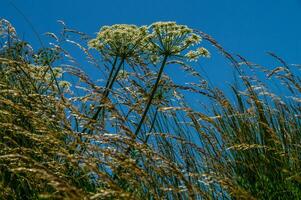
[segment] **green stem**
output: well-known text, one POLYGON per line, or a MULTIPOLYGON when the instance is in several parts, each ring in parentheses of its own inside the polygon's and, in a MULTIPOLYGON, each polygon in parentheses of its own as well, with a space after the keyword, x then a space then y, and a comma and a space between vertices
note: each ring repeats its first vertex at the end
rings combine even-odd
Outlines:
MULTIPOLYGON (((158 108, 157 106, 152 122, 151 121, 151 126, 149 132, 150 133, 151 133, 154 127, 156 120, 158 112, 158 108)), ((144 144, 146 144, 147 143, 150 136, 151 135, 147 135, 145 141, 144 139, 144 144)))
POLYGON ((115 69, 115 68, 117 61, 117 56, 116 56, 113 63, 112 68, 109 75, 108 80, 107 80, 105 88, 107 89, 107 87, 108 87, 112 76, 115 69))
MULTIPOLYGON (((106 84, 105 90, 103 94, 103 96, 100 101, 100 104, 102 104, 105 99, 106 98, 107 98, 114 83, 120 70, 122 65, 123 65, 125 59, 123 58, 122 58, 116 71, 111 81, 110 80, 112 76, 114 70, 117 63, 117 57, 116 57, 113 64, 112 69, 109 76, 108 80, 106 84)), ((95 114, 93 115, 92 120, 96 120, 103 107, 99 107, 95 114)), ((82 132, 83 133, 88 129, 86 128, 84 128, 82 132)))
POLYGON ((113 86, 114 83, 123 64, 125 60, 126 59, 122 59, 115 73, 113 78, 105 92, 104 95, 103 99, 108 97, 110 91, 113 86))
POLYGON ((169 55, 165 55, 164 57, 160 68, 158 74, 155 84, 153 87, 149 98, 145 109, 141 119, 137 127, 135 132, 135 136, 137 136, 138 135, 143 123, 145 119, 152 102, 153 99, 157 89, 159 85, 159 82, 161 78, 163 71, 164 67, 165 67, 168 56, 169 55))

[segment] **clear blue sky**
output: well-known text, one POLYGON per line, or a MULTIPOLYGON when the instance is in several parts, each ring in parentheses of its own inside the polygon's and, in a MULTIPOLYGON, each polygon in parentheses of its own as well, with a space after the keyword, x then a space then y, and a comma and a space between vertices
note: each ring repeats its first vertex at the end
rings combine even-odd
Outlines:
MULTIPOLYGON (((0 17, 4 17, 13 23, 20 35, 25 37, 26 40, 36 43, 36 38, 24 19, 9 2, 13 2, 31 22, 39 34, 41 34, 49 31, 54 32, 59 31, 60 26, 55 22, 59 19, 63 20, 70 26, 86 33, 93 34, 98 31, 100 26, 121 23, 126 23, 142 25, 151 23, 157 21, 175 21, 203 31, 211 35, 218 41, 228 50, 233 53, 238 53, 257 63, 266 64, 272 64, 271 59, 264 52, 272 51, 279 55, 290 63, 301 63, 301 0, 182 0, 10 0, 0 0, 0 17)), ((213 54, 211 59, 203 62, 201 67, 205 69, 212 81, 219 85, 223 85, 232 75, 232 69, 224 63, 220 56, 213 54)), ((177 77, 183 80, 187 78, 177 71, 171 71, 171 76, 177 77)))

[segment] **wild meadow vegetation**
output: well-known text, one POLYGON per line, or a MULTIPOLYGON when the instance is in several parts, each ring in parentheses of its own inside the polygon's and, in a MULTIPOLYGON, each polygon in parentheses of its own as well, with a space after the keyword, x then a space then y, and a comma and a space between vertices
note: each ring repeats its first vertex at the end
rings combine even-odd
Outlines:
POLYGON ((210 36, 200 31, 172 22, 160 22, 147 26, 124 25, 102 26, 96 37, 71 29, 61 22, 62 30, 58 33, 47 33, 48 39, 41 40, 40 48, 35 49, 27 42, 21 39, 12 25, 7 20, 1 19, 0 27, 0 199, 6 200, 13 199, 301 199, 301 90, 300 65, 288 64, 274 53, 267 55, 274 59, 274 65, 266 67, 249 61, 238 55, 231 55, 210 36), (236 71, 235 82, 228 85, 229 91, 219 89, 199 72, 199 63, 206 59, 214 59, 212 52, 217 52, 226 58, 225 64, 236 71), (166 73, 166 69, 176 67, 191 78, 187 83, 176 83, 173 78, 166 73), (196 107, 191 105, 194 100, 204 102, 196 107), (87 74, 87 70, 93 70, 93 76, 87 74))

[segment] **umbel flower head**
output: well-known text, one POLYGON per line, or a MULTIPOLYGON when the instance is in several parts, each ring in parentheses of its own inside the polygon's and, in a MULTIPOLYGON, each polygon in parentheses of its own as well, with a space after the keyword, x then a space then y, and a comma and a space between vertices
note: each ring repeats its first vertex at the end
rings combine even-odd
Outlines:
POLYGON ((134 25, 119 24, 117 25, 109 26, 105 26, 101 28, 96 38, 89 41, 89 46, 96 49, 103 54, 104 57, 117 57, 125 59, 137 59, 142 52, 145 46, 146 36, 148 35, 147 26, 138 27, 134 25))
POLYGON ((188 50, 195 45, 199 44, 201 41, 201 37, 194 33, 191 29, 184 25, 179 25, 174 22, 155 22, 149 27, 152 33, 148 36, 149 44, 147 49, 153 53, 151 58, 155 61, 157 59, 156 56, 176 56, 189 59, 190 60, 194 60, 201 56, 209 56, 209 52, 206 49, 202 48, 197 49, 197 51, 191 51, 183 56, 181 54, 183 51, 188 50))
POLYGON ((191 50, 187 53, 186 52, 185 57, 189 59, 191 61, 197 61, 198 58, 202 56, 203 57, 210 57, 210 54, 208 50, 203 47, 199 47, 201 48, 197 48, 195 51, 191 50))

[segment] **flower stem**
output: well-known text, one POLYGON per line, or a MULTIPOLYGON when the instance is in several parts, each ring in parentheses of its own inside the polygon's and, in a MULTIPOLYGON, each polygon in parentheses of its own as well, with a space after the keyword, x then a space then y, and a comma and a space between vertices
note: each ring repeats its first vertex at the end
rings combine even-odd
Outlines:
MULTIPOLYGON (((158 111, 158 107, 157 107, 152 121, 151 124, 149 131, 149 133, 151 133, 154 127, 157 117, 158 111)), ((150 136, 151 135, 147 135, 144 141, 144 144, 147 144, 148 140, 150 136)))
MULTIPOLYGON (((108 96, 111 90, 119 72, 123 64, 125 59, 123 58, 122 58, 116 71, 111 81, 110 80, 113 74, 113 72, 117 63, 117 58, 115 58, 108 80, 106 84, 105 90, 102 97, 100 101, 100 104, 104 103, 103 102, 108 96)), ((103 107, 101 107, 103 106, 99 107, 95 114, 93 115, 92 120, 96 120, 103 107)), ((84 128, 82 132, 83 133, 88 129, 86 128, 84 128)))
POLYGON ((161 78, 163 71, 164 67, 165 67, 168 56, 169 55, 165 55, 164 57, 160 68, 158 74, 156 81, 153 87, 149 98, 143 114, 141 119, 137 127, 135 132, 135 136, 137 136, 138 135, 143 123, 145 119, 152 102, 153 99, 157 89, 159 85, 159 82, 161 78))

